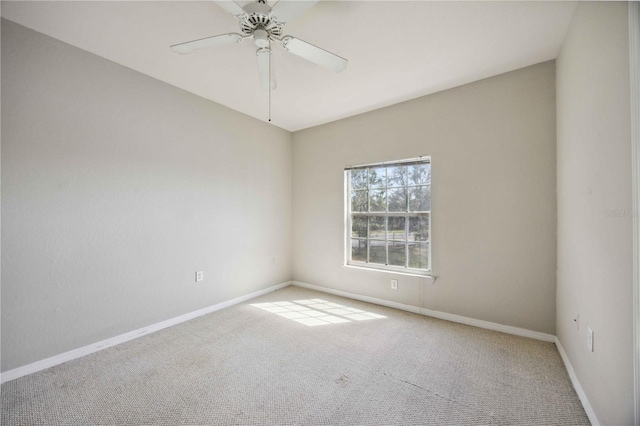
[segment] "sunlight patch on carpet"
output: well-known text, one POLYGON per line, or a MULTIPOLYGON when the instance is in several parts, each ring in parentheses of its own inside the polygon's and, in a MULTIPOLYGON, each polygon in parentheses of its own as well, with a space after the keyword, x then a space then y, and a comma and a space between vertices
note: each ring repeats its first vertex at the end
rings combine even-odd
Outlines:
POLYGON ((334 303, 328 302, 322 299, 305 299, 303 300, 287 301, 263 303, 251 304, 253 306, 308 326, 314 326, 341 323, 356 321, 362 321, 387 318, 385 316, 334 303))

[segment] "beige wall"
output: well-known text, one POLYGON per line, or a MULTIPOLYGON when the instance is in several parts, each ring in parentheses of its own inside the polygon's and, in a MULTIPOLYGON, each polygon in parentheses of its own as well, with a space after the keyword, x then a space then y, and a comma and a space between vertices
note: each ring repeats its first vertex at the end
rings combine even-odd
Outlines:
POLYGON ((584 3, 579 6, 557 64, 549 62, 329 124, 290 134, 4 20, 2 24, 2 372, 10 369, 291 279, 382 299, 558 335, 595 412, 602 424, 632 424, 631 217, 605 214, 631 209, 631 194, 626 3, 584 3), (433 260, 435 284, 429 279, 343 267, 343 168, 347 165, 415 157, 431 154, 433 163, 433 260), (586 326, 595 331, 595 352, 586 351, 586 326), (205 283, 195 284, 194 271, 205 270, 205 283), (557 95, 557 199, 556 194, 556 89, 557 95), (391 278, 399 279, 399 290, 390 290, 391 278), (580 330, 572 320, 579 313, 580 330), (556 296, 556 241, 558 284, 556 296))
POLYGON ((294 280, 349 292, 551 334, 555 334, 556 210, 555 159, 555 63, 551 61, 361 115, 294 133, 294 152, 294 280), (430 279, 344 267, 343 168, 348 165, 412 158, 422 155, 432 155, 432 212, 433 272, 438 277, 434 285, 430 279), (399 290, 390 290, 390 278, 399 279, 399 290))
POLYGON ((291 268, 291 134, 7 21, 2 24, 2 372, 10 369, 289 280, 291 268), (194 276, 196 270, 204 270, 205 282, 195 284, 194 276))
POLYGON ((632 247, 632 217, 624 212, 631 209, 630 117, 627 3, 586 3, 578 5, 568 36, 557 61, 557 92, 558 234, 557 336, 600 423, 607 424, 633 424, 632 247), (594 330, 594 353, 587 349, 587 326, 594 330), (573 320, 579 313, 579 330, 573 320))

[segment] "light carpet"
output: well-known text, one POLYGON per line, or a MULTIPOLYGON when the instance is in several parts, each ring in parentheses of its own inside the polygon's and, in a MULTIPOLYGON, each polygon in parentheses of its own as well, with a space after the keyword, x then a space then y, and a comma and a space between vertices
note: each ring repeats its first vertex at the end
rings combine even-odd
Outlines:
POLYGON ((554 344, 454 323, 291 286, 281 290, 2 385, 2 425, 432 425, 586 425, 590 424, 554 344))

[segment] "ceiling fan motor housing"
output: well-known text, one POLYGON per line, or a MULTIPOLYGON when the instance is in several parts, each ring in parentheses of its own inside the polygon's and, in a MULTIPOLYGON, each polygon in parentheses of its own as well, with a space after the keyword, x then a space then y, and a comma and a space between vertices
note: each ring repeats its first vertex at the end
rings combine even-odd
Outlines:
POLYGON ((267 39, 272 36, 279 37, 282 35, 282 26, 277 20, 272 18, 271 13, 271 9, 267 4, 259 2, 253 2, 246 5, 243 9, 246 14, 240 23, 242 32, 246 35, 253 35, 257 45, 260 47, 266 47, 266 45, 258 44, 258 37, 256 37, 257 31, 261 30, 265 31, 267 39))

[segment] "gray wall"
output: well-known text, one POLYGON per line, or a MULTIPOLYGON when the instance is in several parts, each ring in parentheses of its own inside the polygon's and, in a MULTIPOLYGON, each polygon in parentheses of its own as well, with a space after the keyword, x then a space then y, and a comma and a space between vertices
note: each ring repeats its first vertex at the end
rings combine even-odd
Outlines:
POLYGON ((585 2, 579 4, 566 40, 557 61, 557 92, 558 238, 557 329, 557 336, 601 424, 633 424, 632 245, 632 217, 627 213, 631 208, 631 162, 627 3, 585 2), (594 330, 594 353, 587 349, 587 326, 594 330), (579 313, 579 330, 573 320, 579 313))
POLYGON ((555 334, 556 215, 555 112, 555 65, 552 61, 343 120, 294 133, 294 280, 349 292, 551 334, 555 334), (417 157, 421 155, 432 155, 432 212, 433 273, 438 277, 434 285, 430 279, 344 267, 343 168, 349 165, 417 157), (399 279, 398 290, 390 290, 390 278, 399 279))
POLYGON ((2 24, 2 371, 7 370, 289 280, 291 268, 291 134, 4 20, 2 24), (205 282, 195 284, 194 273, 204 269, 205 282))

